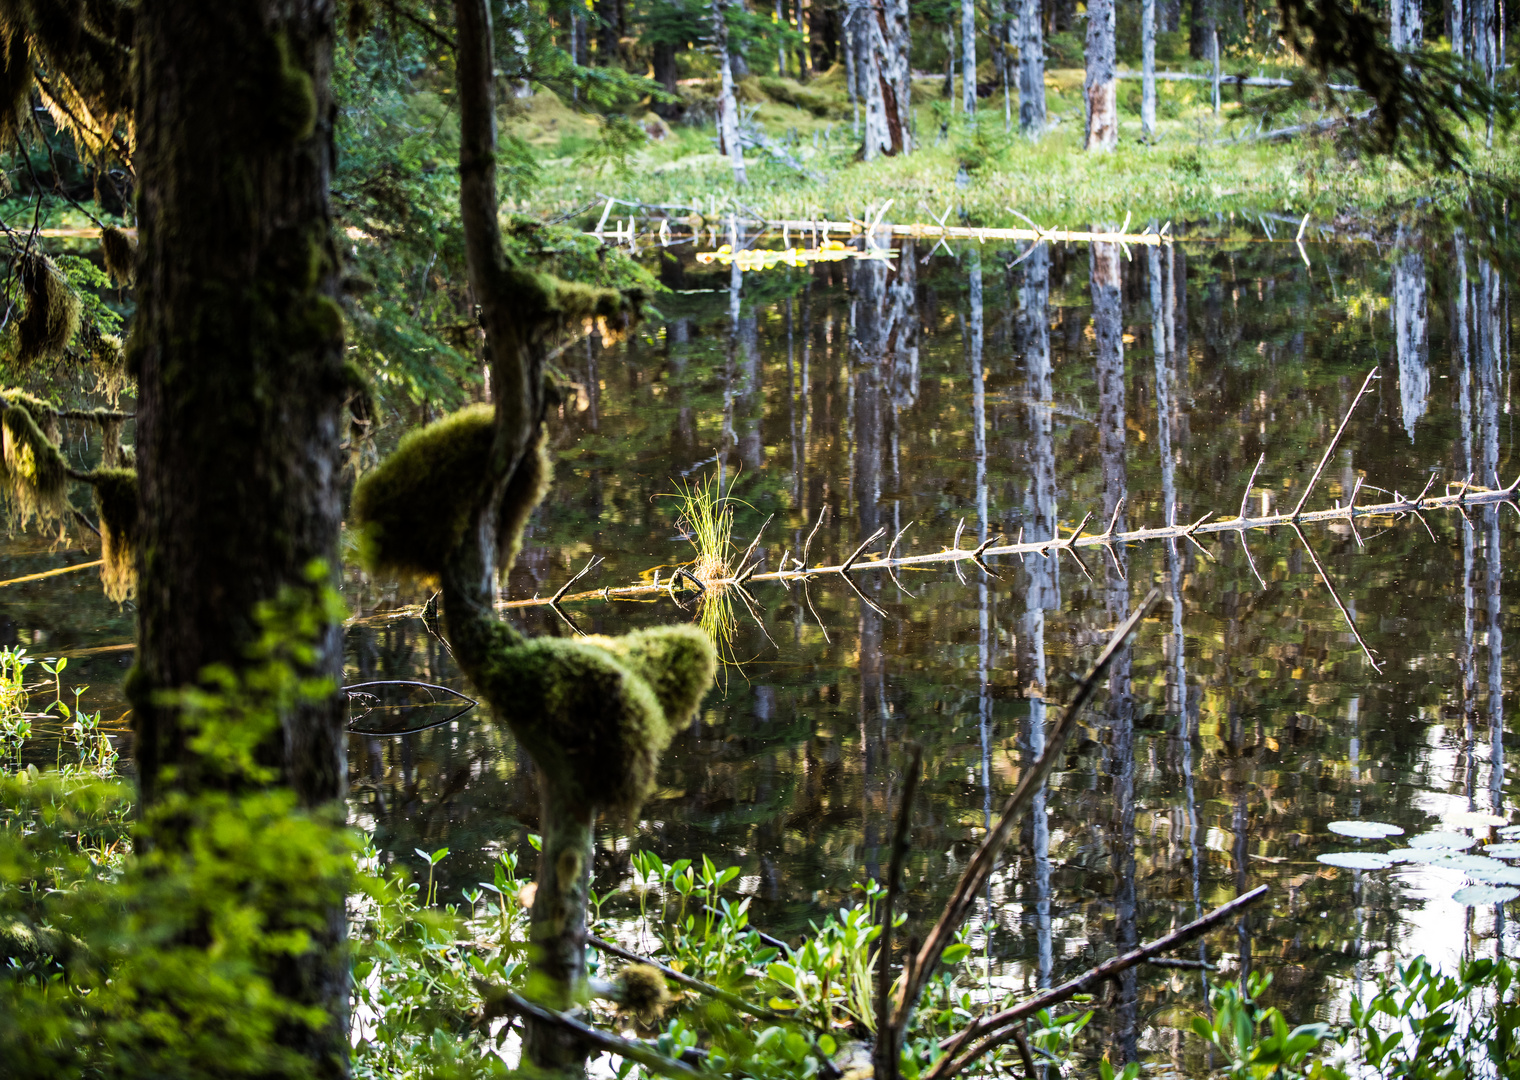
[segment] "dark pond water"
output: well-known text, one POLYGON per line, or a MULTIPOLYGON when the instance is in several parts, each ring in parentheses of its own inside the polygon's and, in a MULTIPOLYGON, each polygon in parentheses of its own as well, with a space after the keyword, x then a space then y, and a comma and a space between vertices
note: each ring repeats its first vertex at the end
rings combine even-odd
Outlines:
MULTIPOLYGON (((756 615, 739 608, 723 681, 667 754, 658 791, 635 826, 602 831, 599 885, 618 884, 634 849, 741 866, 757 926, 791 937, 881 869, 909 741, 922 745, 927 766, 908 871, 914 926, 933 918, 998 804, 1113 627, 1155 583, 1165 595, 1114 673, 978 910, 975 939, 1006 987, 1056 982, 1263 882, 1272 897, 1206 943, 1211 962, 1274 972, 1276 998, 1296 1021, 1338 1014, 1354 981, 1418 951, 1446 960, 1518 946, 1505 909, 1456 904, 1461 873, 1418 865, 1361 874, 1316 863, 1316 855, 1353 846, 1325 829, 1334 819, 1367 818, 1425 832, 1474 809, 1510 815, 1504 627, 1516 605, 1516 512, 1492 509, 1306 528, 1305 536, 1345 605, 1344 615, 1293 531, 1130 546, 1070 557, 903 574, 902 588, 878 571, 801 586, 755 585, 756 615), (1352 617, 1377 666, 1347 628, 1352 617)), ((908 244, 897 259, 755 272, 667 263, 663 316, 620 344, 576 346, 559 363, 588 393, 554 425, 558 483, 534 524, 506 595, 550 595, 594 554, 606 559, 582 586, 629 584, 691 557, 667 493, 717 471, 734 486, 740 547, 774 514, 757 547, 773 570, 826 512, 809 560, 838 562, 882 525, 911 553, 990 537, 1069 535, 1085 514, 1123 528, 1236 514, 1258 455, 1266 457, 1248 496, 1253 510, 1293 506, 1368 370, 1379 369, 1311 503, 1344 501, 1361 478, 1362 499, 1514 474, 1508 281, 1459 235, 1402 231, 1396 242, 1306 244, 1306 249, 1197 225, 1172 249, 1041 249, 1023 260, 990 244, 932 257, 908 244)), ((476 714, 406 738, 353 738, 353 814, 397 860, 446 845, 445 887, 472 886, 503 847, 523 848, 537 811, 532 775, 508 736, 476 714)), ((424 593, 349 572, 351 679, 409 678, 463 686, 445 648, 410 610, 424 593)), ((1094 1024, 1093 1050, 1189 1063, 1180 1032, 1204 998, 1199 972, 1132 974, 1094 1024)), ((5 629, 40 654, 126 642, 131 625, 83 574, 6 590, 5 629)), ((611 633, 688 616, 665 601, 581 604, 571 611, 583 631, 611 633)), ((106 712, 121 712, 115 683, 130 654, 95 652, 72 661, 106 712)), ((0 557, 7 577, 79 558, 20 537, 0 557)), ((517 616, 535 634, 571 633, 550 610, 517 616)))

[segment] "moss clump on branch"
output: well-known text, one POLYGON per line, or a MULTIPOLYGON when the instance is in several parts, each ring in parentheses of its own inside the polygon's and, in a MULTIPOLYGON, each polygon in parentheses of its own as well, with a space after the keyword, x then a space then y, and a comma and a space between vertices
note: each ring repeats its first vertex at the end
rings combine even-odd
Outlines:
MULTIPOLYGON (((494 412, 490 406, 476 404, 405 436, 390 457, 356 484, 352 505, 353 518, 363 526, 366 561, 373 569, 427 578, 437 577, 465 535, 494 438, 494 412)), ((501 507, 499 569, 504 573, 511 568, 527 518, 548 487, 552 466, 543 452, 543 435, 518 467, 501 507)))
POLYGON ((42 430, 32 412, 23 403, 7 405, 0 420, 5 471, 17 515, 22 523, 35 516, 40 522, 61 519, 67 508, 67 466, 57 445, 42 430))
POLYGON ((101 579, 107 598, 120 603, 135 596, 137 584, 136 565, 138 502, 138 480, 134 470, 121 468, 100 468, 89 475, 99 520, 102 548, 101 579))
POLYGON ((650 964, 633 963, 626 966, 620 971, 615 981, 618 1002, 624 1010, 645 1023, 652 1022, 672 1001, 663 973, 656 967, 650 964))
POLYGON ((633 814, 651 791, 659 758, 669 742, 673 728, 691 715, 714 676, 715 656, 703 633, 690 626, 647 629, 621 638, 535 638, 524 641, 508 627, 497 624, 495 646, 478 678, 483 694, 521 742, 565 804, 587 808, 602 807, 624 816, 633 814))
POLYGON ((16 323, 18 359, 23 365, 55 359, 63 355, 80 327, 81 303, 58 266, 46 256, 34 253, 20 260, 18 274, 24 302, 22 314, 16 323))
POLYGON ((108 226, 102 229, 101 238, 102 257, 106 273, 119 285, 131 285, 135 277, 135 264, 137 248, 137 241, 123 230, 113 226, 108 226))

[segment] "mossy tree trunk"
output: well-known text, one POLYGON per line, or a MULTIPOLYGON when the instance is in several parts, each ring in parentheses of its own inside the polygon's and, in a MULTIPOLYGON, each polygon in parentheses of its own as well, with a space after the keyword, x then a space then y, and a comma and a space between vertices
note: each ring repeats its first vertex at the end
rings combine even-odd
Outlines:
MULTIPOLYGON (((137 417, 140 519, 137 665, 131 680, 139 784, 147 804, 174 788, 195 789, 198 774, 177 712, 154 702, 155 691, 195 684, 208 664, 244 665, 256 604, 304 582, 308 563, 323 558, 335 574, 339 560, 339 415, 343 398, 341 313, 335 301, 337 270, 327 205, 333 150, 329 82, 333 45, 333 0, 153 0, 138 6, 134 58, 140 231, 138 309, 128 358, 139 385, 137 417)), ((327 1010, 333 1021, 323 1030, 287 1030, 280 1037, 315 1061, 319 1075, 346 1073, 348 980, 343 909, 337 906, 310 953, 274 978, 280 992, 327 1010)), ((345 788, 342 707, 337 696, 289 714, 261 756, 310 808, 337 802, 345 788)), ((341 675, 340 626, 322 629, 314 674, 341 675)))
MULTIPOLYGON (((542 344, 531 335, 536 305, 543 299, 534 281, 508 265, 497 216, 495 115, 491 22, 485 0, 455 0, 461 143, 461 208, 471 289, 485 336, 495 404, 494 441, 474 499, 471 520, 459 547, 447 558, 442 577, 445 615, 455 657, 478 686, 490 686, 492 665, 504 640, 517 635, 496 620, 493 607, 502 505, 517 469, 530 467, 544 408, 542 344)), ((593 807, 565 805, 553 783, 541 783, 541 860, 532 915, 535 973, 534 996, 559 1009, 572 1006, 585 987, 584 930, 592 845, 593 807)), ((559 1028, 530 1021, 526 1024, 525 1053, 532 1065, 554 1074, 583 1074, 586 1048, 559 1028)))

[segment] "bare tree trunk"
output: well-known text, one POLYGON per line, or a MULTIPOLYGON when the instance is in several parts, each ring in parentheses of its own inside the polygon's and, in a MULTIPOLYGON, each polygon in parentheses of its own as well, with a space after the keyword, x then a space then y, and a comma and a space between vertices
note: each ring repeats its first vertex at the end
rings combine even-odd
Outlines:
POLYGON ((719 50, 721 70, 721 81, 719 111, 719 131, 721 150, 729 157, 734 173, 735 183, 742 187, 748 183, 740 136, 738 111, 723 0, 713 0, 712 12, 714 21, 716 46, 719 50))
POLYGON ((912 149, 909 126, 911 94, 908 62, 909 16, 907 0, 884 0, 879 9, 863 9, 854 16, 864 28, 865 47, 857 61, 861 68, 866 117, 863 157, 869 161, 880 155, 892 156, 912 149))
POLYGON ((1446 25, 1448 38, 1453 56, 1459 59, 1466 59, 1468 52, 1466 28, 1467 15, 1464 0, 1448 0, 1446 8, 1446 25))
POLYGON ((1391 43, 1395 49, 1407 51, 1417 50, 1421 47, 1423 36, 1423 12, 1420 0, 1390 0, 1391 16, 1391 43))
POLYGON ((1427 329, 1428 321, 1426 267, 1423 255, 1417 248, 1418 238, 1401 225, 1397 231, 1397 247, 1409 249, 1394 263, 1392 307, 1392 315, 1399 380, 1402 420, 1412 442, 1416 425, 1426 412, 1430 385, 1430 375, 1427 362, 1427 329))
POLYGON ((858 72, 861 61, 856 48, 857 36, 855 25, 861 14, 860 9, 846 8, 840 35, 846 75, 847 94, 853 110, 853 136, 860 138, 860 83, 858 72))
POLYGON ((968 123, 974 124, 976 119, 977 99, 977 79, 975 11, 975 0, 961 0, 961 44, 962 100, 968 123))
MULTIPOLYGON (((198 684, 209 664, 240 671, 259 632, 254 610, 288 588, 306 589, 311 561, 323 560, 334 584, 340 567, 339 415, 344 392, 342 316, 336 302, 339 259, 331 234, 328 201, 332 161, 334 6, 329 0, 294 0, 278 5, 248 0, 161 0, 138 6, 134 46, 139 232, 138 304, 130 357, 138 384, 139 573, 137 662, 130 682, 139 791, 145 805, 201 783, 192 732, 158 694, 198 684)), ((276 992, 329 1017, 325 1025, 292 1024, 276 1033, 284 1046, 310 1059, 315 1076, 346 1076, 349 974, 341 898, 303 952, 271 976, 276 992)), ((338 696, 294 707, 257 753, 306 807, 340 807, 346 786, 343 708, 338 696)), ((325 621, 305 677, 339 679, 342 669, 341 627, 325 621)), ((179 838, 153 835, 151 841, 171 845, 179 838)))
POLYGON ((1041 0, 1020 0, 1018 21, 1020 129, 1023 134, 1031 138, 1037 138, 1044 133, 1047 120, 1044 78, 1044 39, 1041 0))
POLYGON ((1118 136, 1116 63, 1115 50, 1115 0, 1091 0, 1088 6, 1088 26, 1085 51, 1086 67, 1084 90, 1087 120, 1085 150, 1111 151, 1116 147, 1118 136))
POLYGON ((1148 142, 1154 141, 1156 118, 1156 96, 1155 59, 1157 0, 1142 0, 1142 99, 1141 116, 1143 137, 1148 142))
POLYGON ((944 45, 946 52, 946 64, 943 97, 953 103, 955 99, 954 88, 955 48, 956 41, 953 24, 948 18, 942 29, 944 45))
POLYGON ((812 72, 810 49, 810 44, 808 38, 808 24, 806 16, 807 0, 794 0, 795 10, 795 24, 797 33, 803 38, 799 51, 799 79, 806 81, 811 78, 812 72))
POLYGON ((1190 56, 1196 60, 1205 60, 1210 57, 1209 45, 1215 25, 1215 0, 1191 0, 1190 37, 1190 56))

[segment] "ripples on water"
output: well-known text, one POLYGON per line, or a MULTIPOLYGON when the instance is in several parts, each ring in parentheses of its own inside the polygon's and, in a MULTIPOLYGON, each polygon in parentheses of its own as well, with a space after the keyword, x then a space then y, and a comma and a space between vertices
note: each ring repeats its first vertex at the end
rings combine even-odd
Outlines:
MULTIPOLYGON (((666 756, 659 790, 636 828, 602 830, 599 886, 624 881, 631 849, 740 865, 757 926, 792 936, 883 866, 906 742, 922 744, 926 763, 908 870, 913 928, 932 919, 1022 762, 1040 750, 1046 712, 1064 700, 1114 624, 1156 583, 1167 597, 1114 667, 1108 687, 978 909, 975 938, 1002 987, 1047 986, 1263 882, 1273 897, 1206 945, 1227 974, 1249 965, 1275 973, 1275 996, 1295 1021, 1338 1014, 1353 980, 1415 951, 1445 959, 1516 948, 1504 909, 1468 909, 1448 899, 1465 878, 1430 866, 1361 873, 1316 864, 1315 855, 1349 846, 1324 830, 1330 820, 1367 817, 1421 832, 1466 809, 1506 811, 1503 623, 1512 607, 1516 512, 1502 508, 1306 528, 1305 534, 1382 670, 1373 669, 1293 531, 1182 541, 1083 552, 1084 561, 1035 558, 903 574, 904 591, 879 571, 854 575, 867 604, 838 579, 755 587, 761 622, 740 613, 734 666, 666 756)), ((1395 244, 1308 245, 1309 267, 1293 245, 1192 239, 1169 249, 1041 249, 1025 259, 986 244, 923 260, 928 245, 902 247, 899 259, 755 272, 666 263, 662 315, 624 343, 575 346, 559 363, 588 393, 553 425, 558 482, 528 535, 508 596, 550 595, 593 554, 607 559, 586 585, 625 584, 689 557, 664 492, 717 469, 733 482, 741 547, 775 513, 759 547, 773 570, 827 508, 809 562, 838 562, 879 527, 907 530, 899 554, 988 538, 1068 535, 1084 515, 1121 528, 1236 514, 1257 456, 1267 457, 1249 496, 1252 511, 1291 509, 1368 369, 1379 369, 1310 505, 1345 500, 1361 477, 1364 503, 1462 480, 1513 479, 1508 283, 1458 237, 1403 231, 1395 244)), ((471 887, 503 846, 522 848, 537 811, 532 776, 509 737, 474 715, 407 738, 353 738, 353 814, 397 860, 447 845, 446 887, 471 887)), ((412 678, 463 686, 445 648, 417 618, 384 615, 425 595, 349 572, 351 679, 412 678)), ((5 629, 41 653, 126 640, 131 626, 83 576, 32 584, 5 598, 5 629)), ((1203 1000, 1198 972, 1130 972, 1098 1019, 1094 1036, 1121 1051, 1181 1052, 1183 1026, 1203 1000)), ((615 632, 684 616, 662 602, 580 604, 571 614, 586 632, 615 632)), ((3 550, 7 577, 77 558, 19 537, 3 550)), ((76 660, 109 714, 122 653, 76 660)), ((558 616, 536 608, 519 619, 532 633, 570 633, 558 616)))

